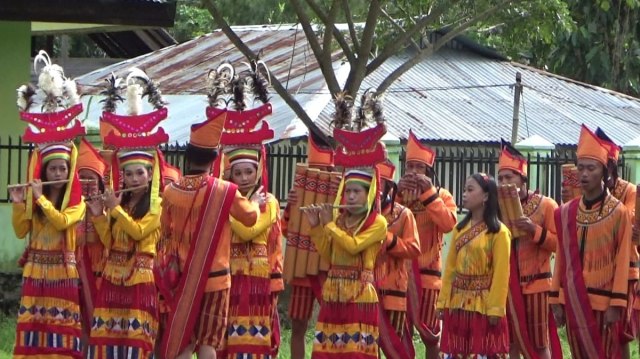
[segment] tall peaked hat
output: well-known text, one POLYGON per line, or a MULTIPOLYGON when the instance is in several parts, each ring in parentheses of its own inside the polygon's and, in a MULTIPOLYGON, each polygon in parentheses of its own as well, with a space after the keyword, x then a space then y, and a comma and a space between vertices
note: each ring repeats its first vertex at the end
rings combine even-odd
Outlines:
POLYGON ((433 167, 435 162, 436 152, 428 146, 422 144, 410 129, 408 138, 406 154, 406 161, 415 161, 423 163, 430 167, 433 167))
POLYGON ((622 148, 614 142, 599 126, 595 133, 598 138, 606 145, 608 146, 608 153, 609 151, 608 158, 616 162, 618 161, 620 152, 622 148))
MULTIPOLYGON (((69 162, 69 182, 66 186, 61 209, 78 205, 82 200, 82 189, 77 175, 76 164, 78 152, 72 140, 81 135, 85 135, 85 129, 76 117, 82 113, 83 109, 75 82, 65 77, 63 68, 52 63, 46 51, 40 51, 33 61, 34 72, 39 73, 37 88, 31 84, 21 85, 17 90, 18 97, 17 102, 20 118, 29 124, 23 136, 23 141, 36 144, 35 150, 31 153, 27 170, 27 181, 30 182, 35 179, 39 179, 43 168, 48 161, 55 159, 63 159, 69 162), (29 112, 30 108, 34 105, 36 99, 41 100, 41 112, 29 112), (45 64, 39 72, 37 66, 41 63, 45 64)), ((32 218, 34 203, 32 190, 28 188, 26 196, 26 218, 32 218)))
POLYGON ((80 142, 78 149, 77 170, 88 169, 94 172, 100 176, 100 177, 104 177, 107 169, 109 165, 105 160, 100 153, 87 139, 83 137, 80 142))
POLYGON ((321 166, 334 167, 334 156, 335 154, 333 150, 330 146, 323 147, 319 146, 313 138, 313 135, 310 133, 308 137, 307 156, 307 162, 309 166, 321 166))
POLYGON ((582 124, 577 150, 577 158, 580 159, 584 158, 596 160, 606 166, 608 161, 610 146, 606 144, 597 137, 595 133, 582 124))
POLYGON ((192 124, 191 129, 189 143, 200 148, 214 149, 218 148, 227 117, 228 112, 224 109, 222 109, 207 107, 206 114, 207 119, 203 122, 196 124, 192 124))
POLYGON ((396 169, 395 165, 391 162, 387 160, 388 161, 381 162, 376 165, 380 178, 389 181, 394 181, 395 173, 396 169))
POLYGON ((513 171, 525 177, 528 177, 527 170, 527 161, 523 154, 521 153, 514 147, 508 142, 501 138, 501 150, 499 159, 498 170, 508 169, 513 171))

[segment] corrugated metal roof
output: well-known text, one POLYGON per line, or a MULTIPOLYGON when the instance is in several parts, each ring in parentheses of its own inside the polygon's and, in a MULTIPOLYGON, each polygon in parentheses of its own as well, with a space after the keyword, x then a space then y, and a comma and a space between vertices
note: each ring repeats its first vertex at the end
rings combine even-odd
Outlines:
MULTIPOLYGON (((600 125, 616 143, 623 144, 640 135, 640 100, 604 89, 576 82, 542 71, 518 64, 486 58, 466 50, 443 49, 417 65, 402 76, 390 87, 385 96, 384 107, 389 132, 396 137, 406 139, 411 128, 420 139, 431 141, 498 142, 502 137, 510 140, 513 114, 513 92, 509 85, 514 84, 516 72, 522 72, 522 82, 525 86, 522 99, 518 134, 520 140, 536 134, 555 144, 577 144, 581 122, 593 129, 600 125)), ((391 58, 365 80, 361 88, 377 87, 384 78, 408 58, 409 54, 401 54, 391 58)), ((334 105, 329 103, 319 116, 318 122, 320 127, 327 131, 334 105)))
MULTIPOLYGON (((88 73, 76 79, 82 94, 91 96, 84 96, 85 109, 90 97, 94 97, 92 104, 86 113, 88 125, 97 126, 100 115, 99 94, 103 89, 104 81, 112 72, 119 76, 125 76, 130 68, 137 67, 145 71, 154 81, 169 101, 169 119, 161 124, 170 135, 170 141, 187 142, 189 134, 188 125, 204 120, 204 111, 206 104, 206 75, 209 70, 216 67, 224 60, 228 60, 235 64, 246 61, 242 55, 221 31, 216 31, 181 44, 168 47, 88 73)), ((309 113, 319 113, 331 99, 323 77, 302 30, 294 26, 248 26, 234 28, 235 31, 250 48, 256 52, 263 50, 263 59, 275 75, 309 113)), ((268 120, 276 135, 275 139, 279 139, 296 116, 278 95, 273 91, 272 96, 273 114, 268 120)), ((335 70, 340 72, 343 65, 341 61, 342 53, 339 49, 332 54, 335 70)))

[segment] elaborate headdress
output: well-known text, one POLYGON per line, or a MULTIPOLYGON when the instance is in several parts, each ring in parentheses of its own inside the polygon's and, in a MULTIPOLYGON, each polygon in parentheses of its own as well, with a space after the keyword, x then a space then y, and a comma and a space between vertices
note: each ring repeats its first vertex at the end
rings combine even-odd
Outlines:
POLYGON ((608 158, 612 160, 617 163, 621 149, 621 147, 614 142, 600 127, 597 127, 595 134, 601 141, 604 144, 608 147, 608 158))
POLYGON ((514 147, 508 142, 501 138, 501 152, 499 158, 498 170, 508 169, 513 171, 519 174, 524 177, 528 177, 527 170, 527 160, 522 153, 521 153, 514 147))
MULTIPOLYGON (((41 61, 45 66, 40 70, 37 88, 31 84, 21 85, 17 90, 18 97, 17 102, 20 118, 29 124, 23 135, 23 140, 36 145, 34 150, 30 157, 27 178, 29 182, 40 177, 42 166, 52 159, 66 159, 69 163, 69 182, 66 187, 62 204, 62 209, 79 204, 81 200, 81 189, 76 170, 77 150, 71 141, 78 136, 85 134, 85 129, 76 117, 82 113, 83 109, 74 80, 66 78, 62 67, 52 63, 47 53, 41 50, 34 60, 34 72, 38 71, 38 65, 41 61), (41 104, 40 112, 29 112, 30 109, 38 99, 41 104)), ((32 191, 28 189, 26 202, 27 218, 31 218, 33 207, 32 191)))
POLYGON ((317 144, 313 138, 313 135, 310 133, 308 137, 307 156, 307 162, 309 166, 317 166, 334 167, 334 151, 330 146, 322 147, 317 144))
MULTIPOLYGON (((264 118, 272 113, 272 107, 270 103, 267 90, 269 83, 268 70, 263 62, 256 60, 247 65, 250 69, 238 74, 234 74, 233 78, 229 85, 232 96, 225 104, 225 108, 211 107, 207 110, 216 116, 226 111, 226 120, 220 142, 223 148, 223 156, 228 160, 231 168, 234 164, 244 162, 252 162, 257 164, 258 179, 266 191, 268 187, 267 162, 264 142, 274 137, 274 133, 264 118), (249 101, 244 97, 248 93, 253 93, 256 99, 262 104, 258 107, 247 109, 249 101), (230 101, 233 105, 233 109, 227 107, 230 101)), ((222 164, 226 159, 221 159, 222 164)))
POLYGON ((608 161, 609 151, 609 146, 604 143, 590 130, 583 124, 582 126, 577 149, 577 158, 579 159, 584 158, 596 160, 606 166, 608 161))
POLYGON ((162 170, 164 166, 164 160, 158 146, 168 141, 168 136, 162 127, 155 129, 162 120, 166 119, 168 112, 166 104, 154 82, 140 69, 132 68, 125 82, 127 94, 128 110, 128 115, 119 115, 115 113, 117 102, 122 101, 119 88, 121 81, 113 75, 107 80, 109 88, 104 92, 109 94, 104 104, 101 122, 112 127, 103 139, 105 147, 116 148, 116 153, 112 156, 111 173, 111 183, 114 190, 118 190, 121 184, 120 171, 124 166, 131 164, 142 164, 153 169, 152 175, 150 213, 157 213, 160 209, 160 198, 159 194, 162 187, 162 170), (146 95, 150 104, 154 107, 154 111, 144 114, 140 114, 142 107, 142 99, 146 95))
MULTIPOLYGON (((356 118, 352 120, 353 99, 343 93, 337 95, 334 100, 336 111, 332 123, 335 127, 333 133, 334 137, 338 143, 335 155, 335 164, 344 168, 343 178, 339 186, 335 204, 340 205, 344 200, 344 188, 346 184, 353 181, 361 184, 369 188, 367 200, 367 215, 365 220, 359 225, 354 234, 368 227, 375 219, 376 215, 380 212, 378 196, 379 178, 376 164, 386 160, 386 152, 383 144, 379 142, 386 132, 380 98, 371 91, 366 91, 362 97, 361 106, 358 110, 356 118), (372 122, 376 123, 374 127, 365 128, 372 122)), ((334 210, 334 218, 338 216, 340 210, 334 210)))

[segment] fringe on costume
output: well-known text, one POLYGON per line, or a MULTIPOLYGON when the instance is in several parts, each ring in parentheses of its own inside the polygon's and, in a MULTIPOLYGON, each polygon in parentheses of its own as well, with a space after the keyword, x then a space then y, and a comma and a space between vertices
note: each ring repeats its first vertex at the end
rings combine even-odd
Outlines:
POLYGON ((441 346, 441 352, 445 358, 470 358, 478 356, 486 356, 489 358, 507 358, 509 351, 509 331, 506 316, 501 317, 498 323, 494 326, 489 324, 489 317, 476 312, 461 310, 450 310, 446 309, 444 313, 441 346))

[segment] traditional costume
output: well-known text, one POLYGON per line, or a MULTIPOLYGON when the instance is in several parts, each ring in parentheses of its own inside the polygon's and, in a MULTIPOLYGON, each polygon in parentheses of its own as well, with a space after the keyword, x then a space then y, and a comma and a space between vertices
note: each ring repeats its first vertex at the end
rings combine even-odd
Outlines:
POLYGON ((24 142, 36 144, 29 161, 27 177, 29 182, 42 178, 48 162, 55 159, 64 159, 68 166, 68 181, 63 190, 59 209, 44 194, 35 200, 31 188, 27 188, 25 202, 13 204, 12 224, 17 237, 22 238, 29 234, 29 239, 20 264, 23 268, 22 292, 18 314, 14 352, 14 358, 81 358, 81 317, 78 273, 75 254, 78 223, 84 218, 85 206, 81 196, 81 189, 76 167, 77 150, 71 141, 76 137, 84 134, 85 130, 76 118, 83 110, 73 81, 65 78, 62 68, 51 63, 47 54, 42 50, 34 61, 34 67, 41 61, 46 63, 39 76, 38 92, 29 84, 18 88, 18 105, 20 109, 20 118, 30 124, 23 136, 24 142), (44 96, 42 113, 29 112, 35 94, 44 96))
MULTIPOLYGON (((507 313, 510 327, 511 340, 518 343, 526 358, 537 358, 537 350, 550 348, 554 358, 562 355, 560 344, 553 316, 549 309, 548 300, 549 291, 551 287, 551 254, 556 251, 557 237, 553 213, 558 206, 553 199, 543 196, 536 192, 529 191, 525 199, 520 198, 524 216, 529 217, 536 227, 535 234, 511 239, 511 245, 509 292, 507 313)), ((503 140, 499 159, 498 170, 509 170, 522 177, 527 179, 527 160, 523 155, 508 143, 503 140)))
MULTIPOLYGON (((230 272, 231 234, 230 216, 238 218, 243 225, 250 226, 256 223, 259 210, 257 204, 253 204, 239 193, 235 184, 213 177, 208 173, 188 174, 166 187, 163 194, 162 239, 159 248, 158 286, 168 315, 164 324, 160 355, 164 358, 174 358, 185 350, 189 344, 210 346, 217 350, 223 349, 226 331, 231 280, 230 272)), ((220 139, 224 125, 230 112, 224 107, 220 107, 216 97, 211 97, 206 112, 207 121, 192 125, 189 144, 201 150, 218 151, 220 139)), ((222 66, 209 74, 214 74, 217 80, 217 86, 226 86, 226 71, 232 71, 230 67, 222 66)))
MULTIPOLYGON (((555 220, 558 236, 558 246, 549 304, 559 304, 563 306, 567 323, 567 334, 573 358, 619 358, 619 339, 618 335, 619 323, 608 326, 604 323, 605 312, 611 307, 618 307, 623 311, 627 304, 629 269, 629 251, 631 240, 631 225, 628 212, 622 203, 614 197, 605 189, 601 197, 594 200, 587 200, 583 197, 568 202, 555 211, 555 220)), ((583 124, 577 151, 578 159, 594 159, 605 167, 607 163, 608 148, 583 124)))
MULTIPOLYGON (((379 344, 386 357, 392 359, 411 359, 415 357, 412 334, 406 319, 407 306, 406 299, 409 278, 408 271, 412 259, 417 258, 420 254, 420 246, 415 219, 412 212, 389 197, 382 199, 382 214, 388 222, 387 237, 383 243, 375 264, 375 279, 379 297, 380 305, 379 332, 380 330, 379 344)), ((377 167, 380 178, 392 183, 394 182, 395 166, 389 162, 381 162, 377 167)))
MULTIPOLYGON (((506 307, 509 277, 510 245, 510 234, 508 228, 501 222, 499 231, 495 233, 488 232, 487 224, 483 221, 473 224, 469 221, 464 227, 454 229, 450 247, 447 255, 441 292, 436 307, 444 311, 441 346, 441 352, 446 353, 444 357, 465 358, 487 357, 492 358, 507 358, 509 350, 508 327, 506 319, 506 307), (489 316, 499 318, 498 324, 490 325, 489 316)), ((490 181, 489 176, 483 175, 484 181, 490 181)))
POLYGON ((157 243, 160 237, 160 224, 161 208, 160 191, 162 184, 162 155, 157 146, 167 141, 168 137, 161 127, 153 131, 159 123, 167 117, 167 107, 155 85, 141 70, 133 69, 126 80, 128 93, 129 115, 119 115, 115 113, 116 101, 111 112, 105 108, 100 119, 114 127, 104 139, 104 145, 117 149, 112 157, 111 172, 111 185, 115 191, 124 188, 123 171, 129 165, 142 165, 150 169, 150 183, 144 196, 149 196, 149 211, 140 218, 134 218, 135 210, 124 203, 110 210, 104 215, 92 217, 92 221, 108 253, 102 275, 103 279, 95 303, 89 346, 88 358, 106 358, 125 357, 148 358, 153 357, 158 327, 158 295, 154 280, 153 269, 157 243), (149 113, 139 115, 143 88, 155 110, 149 113))
MULTIPOLYGON (((330 263, 330 268, 322 288, 322 299, 314 337, 312 359, 335 358, 351 358, 355 359, 378 358, 378 299, 374 283, 374 269, 376 257, 386 236, 387 228, 386 220, 379 213, 378 175, 374 165, 385 160, 385 150, 379 142, 386 130, 380 118, 376 117, 377 126, 358 132, 342 129, 351 123, 351 101, 341 95, 336 100, 336 127, 333 133, 335 139, 341 144, 336 151, 335 163, 344 168, 344 175, 339 187, 335 205, 343 204, 345 185, 352 182, 368 188, 368 192, 364 219, 352 225, 346 222, 347 215, 338 209, 333 212, 333 220, 324 226, 318 225, 311 229, 311 238, 319 254, 330 263)), ((365 117, 360 117, 358 127, 362 130, 365 117)), ((379 109, 379 104, 375 100, 372 107, 379 109)))
MULTIPOLYGON (((632 341, 640 334, 640 304, 639 293, 637 293, 637 284, 640 276, 639 265, 640 258, 637 245, 632 242, 629 254, 630 255, 629 270, 629 284, 627 308, 625 312, 623 328, 621 332, 621 342, 626 343, 632 341)), ((631 223, 635 223, 635 217, 637 193, 637 188, 629 182, 617 177, 609 190, 614 197, 624 204, 630 216, 631 223)), ((603 129, 597 128, 595 134, 604 144, 608 146, 608 161, 617 164, 621 148, 607 136, 603 129)))
POLYGON ((224 156, 229 162, 231 173, 236 165, 246 163, 254 165, 257 173, 255 187, 245 195, 248 199, 261 185, 266 197, 266 202, 260 209, 260 215, 255 225, 244 225, 240 218, 231 217, 231 285, 229 303, 229 320, 225 352, 226 358, 270 358, 277 355, 279 344, 279 320, 277 316, 277 293, 283 290, 282 273, 282 241, 280 227, 280 208, 277 199, 268 192, 268 180, 266 152, 263 142, 273 138, 274 133, 263 119, 271 113, 272 109, 265 92, 268 85, 261 71, 262 62, 254 62, 248 74, 242 73, 234 79, 233 88, 237 95, 239 87, 245 86, 244 82, 250 79, 256 96, 263 103, 258 108, 246 109, 245 99, 240 96, 234 96, 235 111, 230 109, 221 140, 224 156))
MULTIPOLYGON (((420 242, 421 254, 418 258, 413 260, 411 271, 412 282, 409 287, 408 296, 408 315, 412 325, 417 329, 423 342, 427 345, 437 345, 440 335, 440 324, 436 314, 436 304, 441 286, 441 250, 443 246, 443 235, 453 229, 457 220, 457 208, 451 193, 444 188, 438 187, 434 184, 430 189, 420 194, 415 198, 411 198, 405 193, 398 193, 397 201, 411 210, 416 220, 420 242)), ((418 161, 433 169, 436 154, 434 150, 421 143, 410 130, 406 152, 406 161, 418 161)))
MULTIPOLYGON (((77 265, 81 281, 81 307, 83 322, 83 331, 87 338, 89 337, 93 315, 93 303, 99 289, 106 256, 105 248, 91 220, 91 215, 87 212, 77 229, 78 246, 76 250, 77 265)), ((99 180, 82 183, 83 196, 87 197, 99 194, 104 188, 104 178, 108 165, 100 153, 86 138, 82 138, 78 150, 77 171, 91 171, 99 180)))

